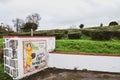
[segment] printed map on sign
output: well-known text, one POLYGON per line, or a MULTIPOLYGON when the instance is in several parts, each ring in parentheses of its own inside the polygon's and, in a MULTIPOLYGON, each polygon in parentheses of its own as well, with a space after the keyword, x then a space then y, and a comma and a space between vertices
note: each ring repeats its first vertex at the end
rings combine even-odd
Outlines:
POLYGON ((42 40, 33 40, 29 41, 23 41, 23 62, 24 74, 35 71, 36 70, 41 69, 47 66, 47 58, 46 45, 46 41, 42 40))

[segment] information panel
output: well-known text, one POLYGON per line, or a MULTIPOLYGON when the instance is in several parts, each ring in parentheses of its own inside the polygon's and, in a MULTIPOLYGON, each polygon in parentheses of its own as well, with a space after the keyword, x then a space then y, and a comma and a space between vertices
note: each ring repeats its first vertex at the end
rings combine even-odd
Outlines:
POLYGON ((32 72, 41 68, 45 67, 47 64, 47 57, 46 54, 47 56, 46 52, 47 54, 46 50, 47 52, 46 47, 47 49, 46 45, 46 41, 44 40, 32 40, 30 41, 23 41, 23 60, 24 74, 31 72, 32 72))
POLYGON ((27 76, 31 75, 40 71, 44 69, 48 68, 48 57, 49 59, 48 53, 54 50, 55 48, 55 37, 39 37, 35 36, 37 37, 23 36, 25 37, 21 36, 22 37, 18 36, 4 36, 4 50, 3 48, 4 54, 4 71, 8 74, 14 79, 20 79, 27 76))

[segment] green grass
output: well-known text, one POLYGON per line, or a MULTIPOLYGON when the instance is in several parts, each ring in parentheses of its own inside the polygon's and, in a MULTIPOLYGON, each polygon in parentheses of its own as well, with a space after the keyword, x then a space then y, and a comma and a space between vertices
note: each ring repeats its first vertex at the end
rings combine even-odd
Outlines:
POLYGON ((0 62, 0 80, 12 80, 12 78, 5 73, 4 72, 3 66, 3 62, 0 62))
POLYGON ((118 41, 114 40, 116 41, 100 41, 86 40, 57 40, 56 43, 56 51, 63 52, 82 52, 80 53, 84 52, 90 54, 88 53, 96 54, 100 54, 98 53, 102 54, 100 53, 111 54, 120 54, 120 41, 116 40, 118 41))
POLYGON ((3 45, 3 40, 4 39, 0 38, 0 49, 3 45))
MULTIPOLYGON (((0 54, 0 80, 12 80, 12 78, 5 73, 4 74, 3 61, 3 57, 2 59, 0 54)), ((0 49, 3 45, 3 40, 4 39, 0 38, 0 49)), ((0 53, 1 55, 1 50, 0 53)))

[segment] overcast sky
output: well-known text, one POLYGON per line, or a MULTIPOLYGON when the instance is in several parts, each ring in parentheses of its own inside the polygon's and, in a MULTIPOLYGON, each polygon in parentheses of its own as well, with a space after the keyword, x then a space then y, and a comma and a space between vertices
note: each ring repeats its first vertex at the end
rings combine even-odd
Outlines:
POLYGON ((120 22, 120 0, 0 0, 0 23, 8 24, 12 26, 13 25, 12 20, 13 19, 18 18, 25 19, 27 15, 34 13, 39 13, 42 18, 40 22, 40 29, 57 29, 68 28, 73 25, 78 27, 80 23, 81 24, 84 24, 86 27, 91 26, 99 26, 101 22, 102 23, 107 26, 110 21, 116 21, 120 22))

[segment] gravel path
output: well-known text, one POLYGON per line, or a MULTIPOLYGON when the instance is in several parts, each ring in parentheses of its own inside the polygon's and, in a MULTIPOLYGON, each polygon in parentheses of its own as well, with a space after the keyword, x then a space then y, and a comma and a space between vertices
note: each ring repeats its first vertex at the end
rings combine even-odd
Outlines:
POLYGON ((45 70, 35 74, 28 77, 26 77, 23 79, 20 80, 120 80, 120 74, 110 73, 97 72, 87 71, 83 71, 69 70, 54 69, 47 69, 45 70))

